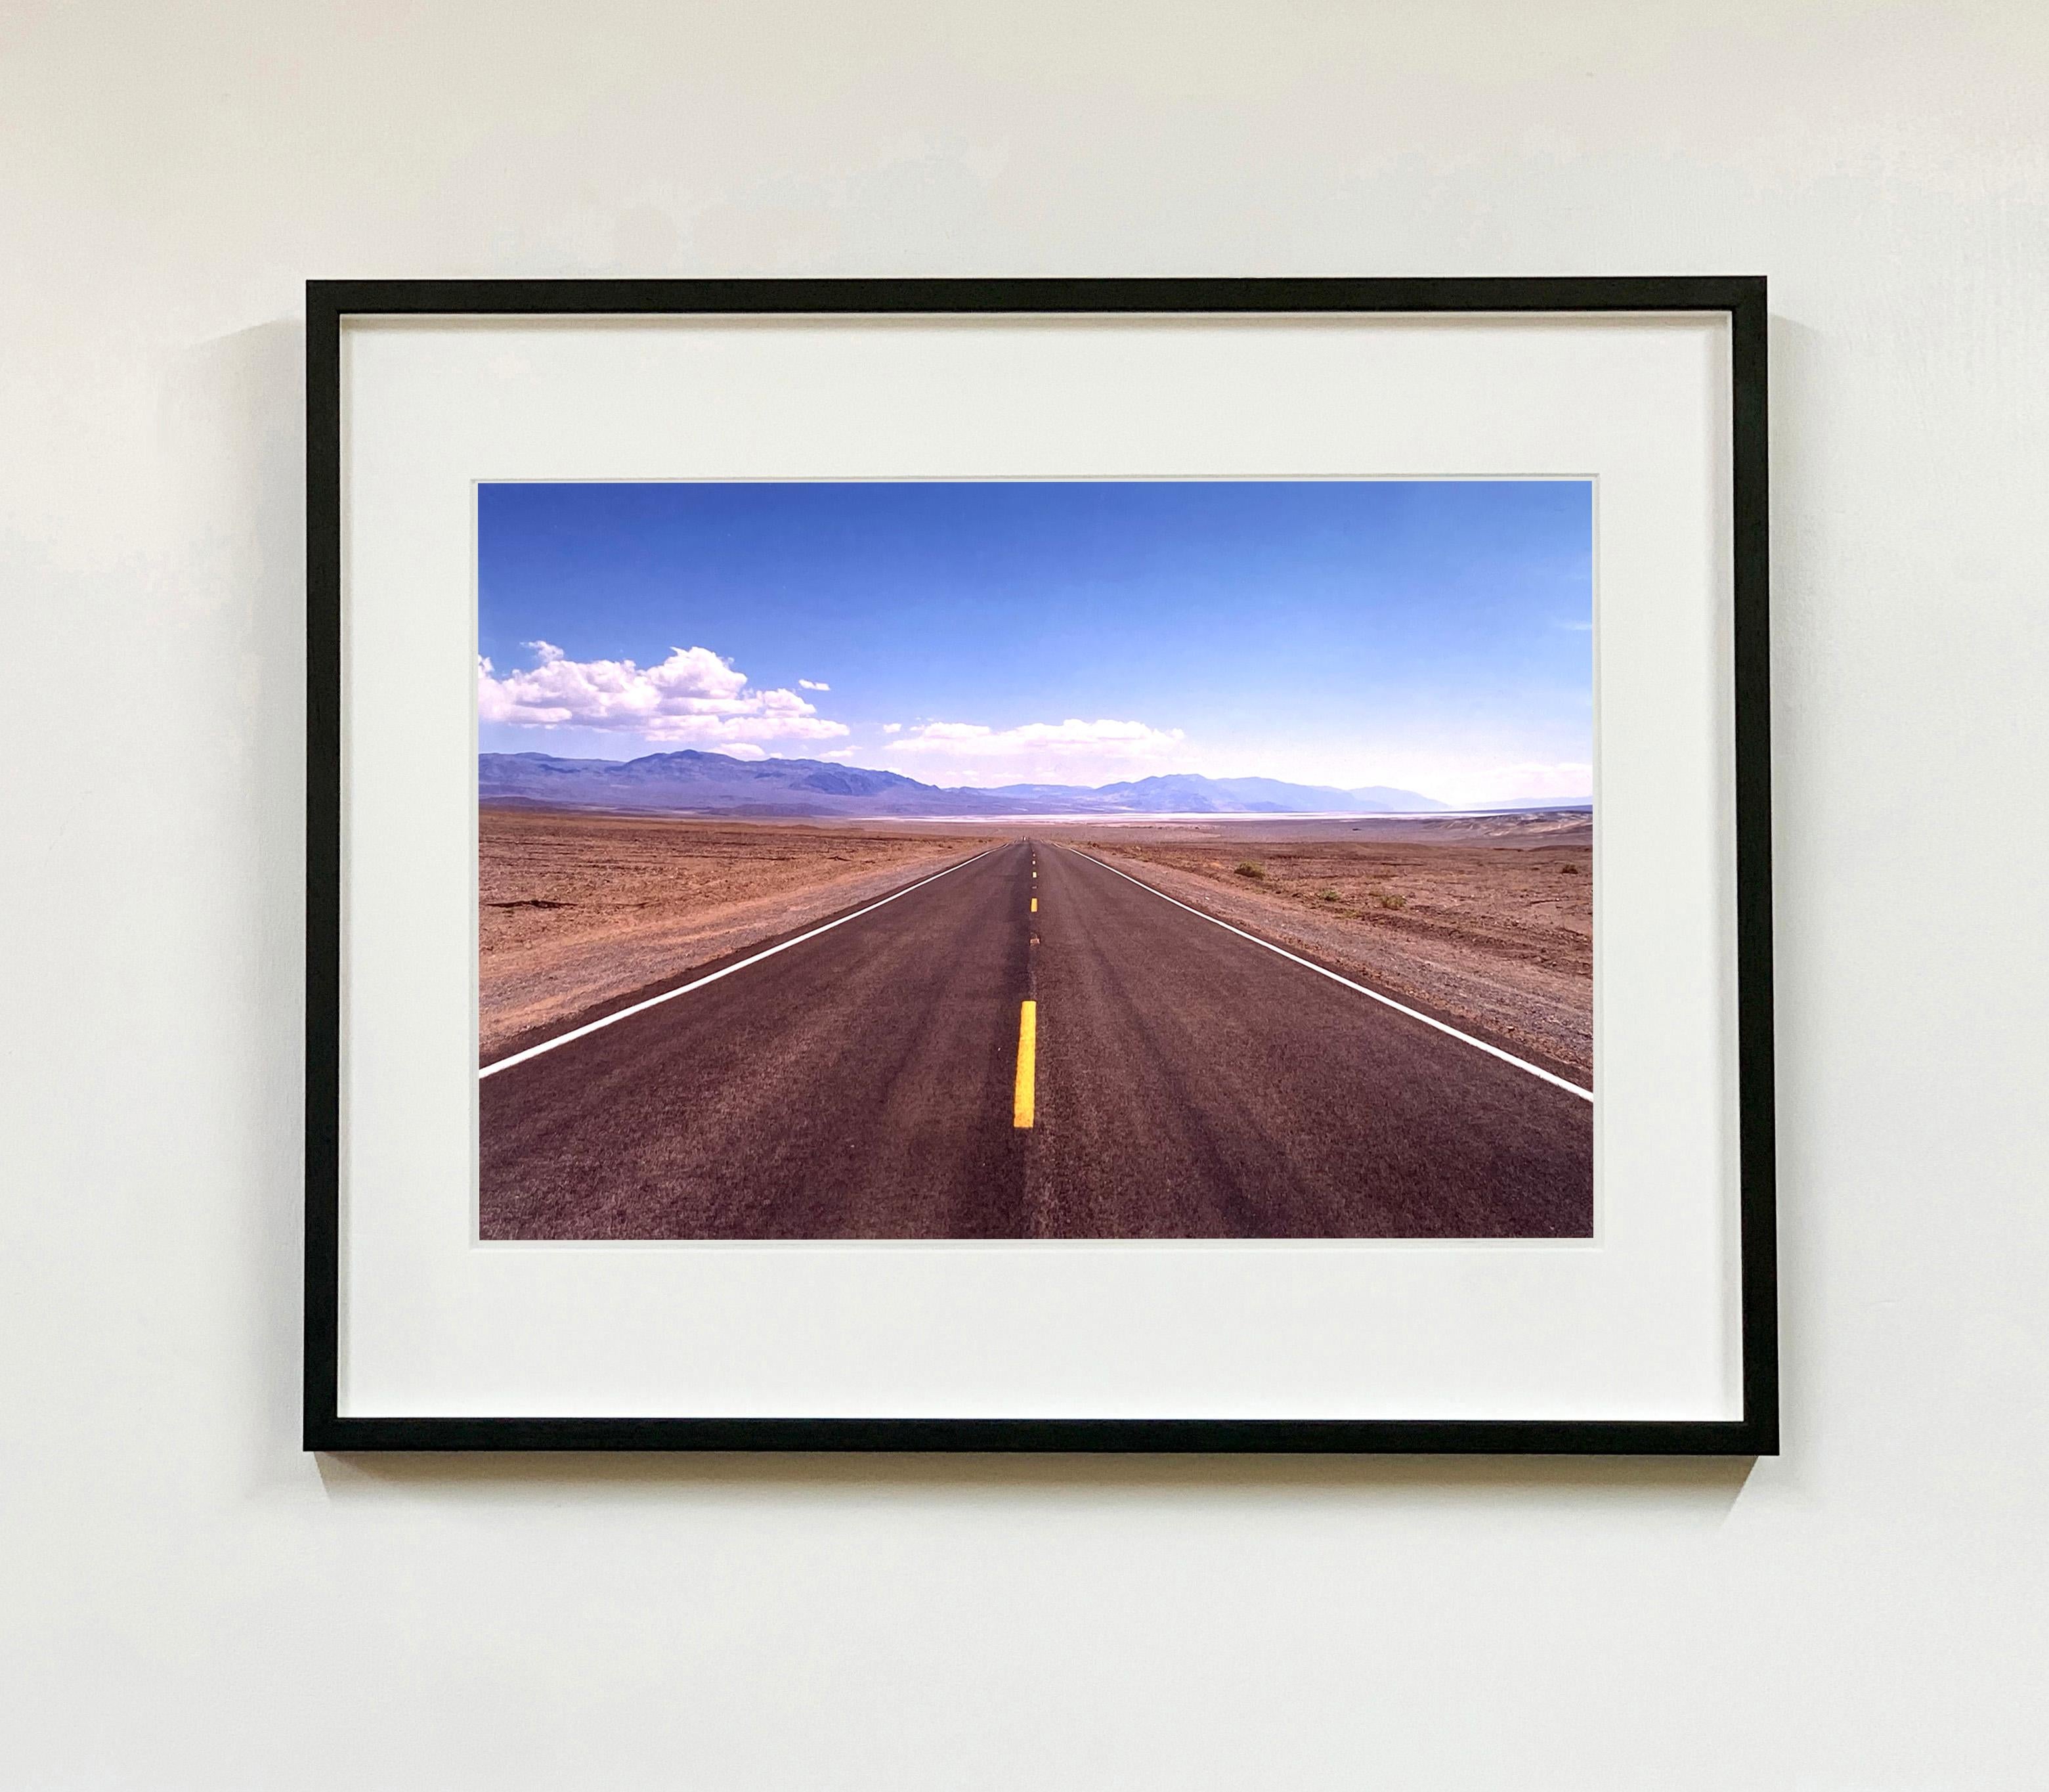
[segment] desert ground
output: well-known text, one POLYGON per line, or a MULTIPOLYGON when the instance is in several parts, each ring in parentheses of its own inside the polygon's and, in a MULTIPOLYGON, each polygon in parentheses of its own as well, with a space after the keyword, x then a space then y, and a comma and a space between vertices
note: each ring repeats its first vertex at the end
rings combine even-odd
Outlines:
POLYGON ((658 984, 852 908, 1005 840, 1026 835, 1078 847, 1188 903, 1580 1079, 1592 1073, 1592 820, 1584 812, 1474 817, 1303 818, 1235 816, 1169 819, 801 823, 485 808, 480 821, 480 1053, 488 1059, 658 984))
POLYGON ((1584 816, 1407 821, 1226 817, 792 823, 528 812, 487 816, 484 982, 490 1022, 480 1085, 480 1230, 486 1239, 1585 1237, 1592 1227, 1588 825, 1584 816), (1262 947, 1270 943, 1458 1027, 1453 1038, 1262 947), (691 984, 684 999, 640 1003, 691 984))
POLYGON ((1586 1078, 1592 1069, 1592 820, 1584 811, 1496 816, 1312 820, 1246 818, 1045 830, 1196 907, 1549 1065, 1586 1078))
POLYGON ((627 995, 872 899, 978 851, 987 839, 963 829, 934 836, 911 831, 485 808, 480 816, 480 1049, 487 1061, 516 1041, 545 1034, 627 995))

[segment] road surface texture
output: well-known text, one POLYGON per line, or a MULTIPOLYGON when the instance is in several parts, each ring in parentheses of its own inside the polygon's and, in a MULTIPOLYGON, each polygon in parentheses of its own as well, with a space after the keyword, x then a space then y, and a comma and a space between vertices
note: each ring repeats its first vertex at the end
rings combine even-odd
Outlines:
POLYGON ((481 1233, 486 1239, 675 1239, 1588 1237, 1592 1229, 1592 1105, 1584 1096, 1219 925, 1070 847, 1016 840, 709 982, 485 1067, 481 1080, 481 1233))

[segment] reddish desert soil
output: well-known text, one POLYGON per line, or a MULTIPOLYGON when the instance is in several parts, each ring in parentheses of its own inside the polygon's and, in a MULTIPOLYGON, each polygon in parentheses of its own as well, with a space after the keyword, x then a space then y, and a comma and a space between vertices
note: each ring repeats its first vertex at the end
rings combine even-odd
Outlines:
POLYGON ((480 816, 480 1047, 486 1056, 516 1037, 873 898, 978 851, 986 838, 824 827, 485 808, 480 816))
POLYGON ((1028 834, 1080 847, 1198 908, 1568 1072, 1586 1077, 1592 1069, 1592 827, 1586 815, 1310 820, 1235 817, 1166 821, 816 824, 488 809, 480 816, 480 1046, 487 1056, 512 1038, 878 896, 1006 836, 1028 834))
POLYGON ((1077 844, 1171 894, 1367 984, 1582 1076, 1592 1073, 1592 827, 1584 815, 1352 823, 1186 824, 1176 828, 1122 828, 1069 836, 1077 844))

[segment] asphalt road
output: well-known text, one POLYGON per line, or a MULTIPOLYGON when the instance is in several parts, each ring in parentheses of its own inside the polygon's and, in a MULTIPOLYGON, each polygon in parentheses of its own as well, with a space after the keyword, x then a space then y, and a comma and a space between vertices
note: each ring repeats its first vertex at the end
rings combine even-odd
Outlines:
POLYGON ((1064 846, 1009 842, 886 903, 707 984, 485 1073, 481 1082, 481 1231, 485 1238, 1192 1237, 1577 1237, 1592 1228, 1592 1104, 1580 1097, 1238 936, 1064 846))

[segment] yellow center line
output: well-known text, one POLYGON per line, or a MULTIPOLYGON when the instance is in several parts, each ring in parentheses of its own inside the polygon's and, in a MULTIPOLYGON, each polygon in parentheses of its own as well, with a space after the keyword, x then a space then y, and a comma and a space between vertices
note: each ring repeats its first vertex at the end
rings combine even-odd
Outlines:
POLYGON ((1037 898, 1035 897, 1031 899, 1030 908, 1030 912, 1036 914, 1037 912, 1038 904, 1037 898))
POLYGON ((1036 1002, 1027 999, 1021 1003, 1018 1054, 1013 1104, 1013 1127, 1021 1129, 1030 1129, 1034 1124, 1036 1077, 1036 1002))

